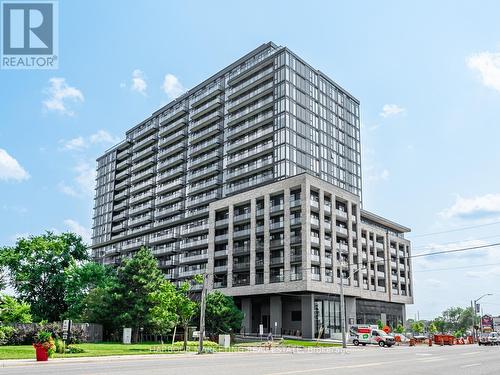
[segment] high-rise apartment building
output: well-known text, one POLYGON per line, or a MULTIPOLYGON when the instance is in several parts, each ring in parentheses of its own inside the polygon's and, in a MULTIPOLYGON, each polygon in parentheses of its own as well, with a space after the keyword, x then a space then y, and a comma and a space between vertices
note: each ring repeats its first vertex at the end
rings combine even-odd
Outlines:
POLYGON ((118 264, 143 246, 149 247, 157 257, 167 279, 178 282, 206 272, 209 276, 209 287, 234 296, 245 314, 244 331, 258 332, 260 323, 267 329, 311 338, 321 332, 324 337, 336 337, 340 331, 339 286, 343 283, 346 296, 346 312, 349 325, 374 323, 378 319, 394 324, 405 319, 405 304, 413 302, 410 244, 403 236, 409 229, 362 209, 359 101, 321 72, 313 68, 288 49, 267 42, 165 106, 126 133, 126 139, 98 159, 92 248, 95 259, 107 264, 118 264))

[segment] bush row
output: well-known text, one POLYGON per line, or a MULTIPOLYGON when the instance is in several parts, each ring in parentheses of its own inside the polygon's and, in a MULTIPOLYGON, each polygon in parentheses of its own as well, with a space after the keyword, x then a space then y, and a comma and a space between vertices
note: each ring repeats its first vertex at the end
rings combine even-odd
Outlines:
MULTIPOLYGON (((27 345, 32 344, 37 333, 41 330, 47 331, 51 333, 54 339, 62 339, 62 327, 60 323, 48 323, 43 325, 36 323, 31 323, 27 324, 17 324, 9 326, 0 326, 0 345, 27 345)), ((73 326, 71 330, 70 340, 69 343, 72 344, 84 342, 86 341, 86 336, 83 328, 73 326)))

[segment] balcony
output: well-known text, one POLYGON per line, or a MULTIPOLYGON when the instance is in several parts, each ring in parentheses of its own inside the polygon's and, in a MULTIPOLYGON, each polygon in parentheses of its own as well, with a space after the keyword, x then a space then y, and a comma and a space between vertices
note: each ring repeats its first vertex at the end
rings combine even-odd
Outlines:
POLYGON ((136 194, 142 190, 145 190, 151 188, 154 184, 154 178, 150 178, 150 179, 143 181, 130 187, 130 194, 136 194))
POLYGON ((274 180, 274 176, 273 173, 267 173, 265 174, 256 175, 250 179, 239 182, 229 185, 226 189, 226 194, 232 194, 240 191, 246 189, 253 187, 266 182, 274 180))
POLYGON ((215 266, 214 268, 214 272, 216 273, 227 272, 227 265, 223 265, 221 266, 215 266))
POLYGON ((194 132, 218 120, 223 117, 223 115, 222 111, 218 110, 216 110, 208 115, 200 118, 191 122, 189 126, 189 130, 190 132, 194 132))
POLYGON ((119 201, 128 197, 129 193, 128 194, 128 190, 126 190, 114 195, 114 199, 115 201, 119 201))
POLYGON ((312 273, 311 275, 311 279, 314 281, 320 281, 321 279, 321 275, 316 273, 312 273))
POLYGON ((234 263, 233 266, 233 271, 235 271, 248 270, 250 267, 250 263, 248 262, 242 262, 240 263, 234 263))
POLYGON ((238 163, 240 164, 249 158, 258 156, 262 154, 273 150, 273 143, 271 140, 270 142, 264 143, 246 150, 237 154, 234 154, 227 157, 227 163, 228 167, 231 165, 238 163))
POLYGON ((244 212, 246 213, 236 214, 233 217, 233 222, 237 222, 250 220, 251 216, 251 213, 249 212, 244 212))
POLYGON ((153 208, 152 202, 148 202, 148 203, 137 206, 134 207, 129 209, 129 215, 136 215, 147 211, 153 208))
POLYGON ((348 231, 347 228, 337 226, 336 229, 336 233, 339 234, 346 236, 348 235, 348 231))
POLYGON ((278 222, 271 222, 269 226, 270 230, 280 230, 284 228, 284 221, 280 221, 278 222))
POLYGON ((230 127, 225 130, 225 137, 229 140, 235 137, 243 135, 245 133, 272 123, 272 120, 274 116, 272 110, 264 113, 258 114, 257 116, 247 120, 237 126, 230 127))
POLYGON ((192 218, 201 217, 207 215, 209 211, 208 206, 202 206, 204 207, 200 207, 186 210, 185 215, 186 218, 192 218))
POLYGON ((130 184, 131 183, 127 180, 126 180, 124 181, 123 181, 115 185, 115 191, 121 190, 127 188, 130 184))
POLYGON ((298 253, 300 254, 291 254, 290 257, 290 262, 301 262, 302 260, 302 254, 298 253))
POLYGON ((349 252, 348 245, 346 244, 341 243, 337 243, 336 245, 336 249, 342 253, 347 253, 349 252))
POLYGON ((190 171, 188 175, 188 180, 190 181, 194 181, 202 178, 207 177, 212 174, 217 173, 219 170, 219 166, 217 163, 208 166, 204 168, 193 171, 190 171))
POLYGON ((115 178, 117 181, 122 179, 125 178, 130 175, 130 171, 127 169, 115 174, 115 178))
POLYGON ((184 270, 179 272, 179 277, 184 278, 191 277, 205 273, 205 268, 198 268, 200 269, 184 270))
POLYGON ((209 227, 208 223, 204 223, 200 225, 194 225, 187 227, 183 227, 181 231, 181 234, 184 235, 189 235, 200 232, 205 231, 206 231, 210 228, 209 227))
POLYGON ((205 152, 206 152, 216 147, 220 147, 221 141, 219 137, 214 137, 190 147, 189 149, 189 153, 190 157, 194 157, 199 154, 205 152))
POLYGON ((122 250, 127 251, 134 250, 146 245, 147 244, 143 241, 142 240, 138 241, 134 241, 128 242, 122 245, 122 250))
POLYGON ((219 250, 214 252, 214 257, 217 258, 226 257, 228 253, 228 250, 226 249, 222 250, 219 250))
POLYGON ((165 241, 175 240, 179 238, 179 236, 178 232, 173 230, 168 230, 170 231, 162 232, 158 232, 150 235, 150 237, 149 242, 153 244, 156 243, 160 242, 165 241))
POLYGON ((180 262, 184 263, 193 262, 197 262, 205 260, 209 259, 208 258, 208 253, 205 252, 205 253, 196 254, 192 255, 188 253, 181 254, 180 262))
POLYGON ((112 232, 114 233, 122 231, 127 229, 127 224, 125 221, 124 223, 118 224, 112 226, 112 232))
POLYGON ((242 246, 234 246, 233 249, 233 253, 236 255, 246 254, 250 252, 250 246, 248 245, 244 245, 242 246))
POLYGON ((185 150, 185 143, 183 142, 178 142, 166 148, 163 148, 158 151, 158 159, 162 159, 170 157, 175 154, 179 153, 185 150))
POLYGON ((131 183, 135 183, 141 180, 149 177, 154 175, 154 168, 150 168, 146 170, 136 174, 132 175, 130 181, 131 183))
POLYGON ((149 134, 154 133, 158 128, 158 121, 154 120, 152 121, 151 121, 140 129, 136 129, 132 134, 132 137, 134 141, 140 139, 145 136, 149 134))
POLYGON ((274 100, 273 96, 267 97, 269 98, 259 100, 259 101, 249 106, 244 109, 240 110, 229 115, 227 126, 232 126, 239 122, 240 122, 256 114, 260 111, 262 111, 267 108, 270 108, 273 104, 274 100))
POLYGON ((282 274, 279 274, 275 275, 270 275, 270 283, 284 282, 284 275, 282 274))
POLYGON ((182 178, 182 177, 185 173, 184 165, 182 164, 176 167, 165 170, 158 174, 157 173, 156 179, 157 183, 163 183, 166 181, 171 180, 177 177, 182 178))
POLYGON ((174 122, 171 123, 166 126, 160 126, 158 135, 161 137, 169 134, 173 132, 186 126, 187 124, 187 120, 184 116, 183 118, 180 118, 174 122))
POLYGON ((320 255, 318 254, 311 254, 311 262, 320 263, 320 255))
POLYGON ((204 247, 208 245, 208 238, 202 238, 202 239, 187 241, 181 243, 180 247, 182 250, 191 248, 204 247))
POLYGON ((165 267, 171 267, 176 266, 179 264, 179 260, 175 258, 172 259, 162 260, 161 259, 158 263, 158 266, 162 268, 165 267))
POLYGON ((152 252, 154 255, 161 255, 178 252, 179 250, 179 243, 177 242, 172 242, 174 243, 170 243, 159 245, 157 245, 153 247, 152 252))
POLYGON ((187 137, 187 133, 186 129, 181 129, 176 132, 165 137, 160 138, 158 143, 159 147, 165 147, 170 145, 171 144, 184 139, 187 137))
POLYGON ((165 112, 161 114, 159 120, 161 125, 165 124, 172 121, 180 116, 184 114, 188 111, 187 105, 184 103, 180 104, 182 105, 177 106, 174 108, 172 108, 165 112))
POLYGON ((249 174, 259 172, 262 168, 269 167, 273 165, 273 158, 269 156, 269 158, 257 160, 257 161, 232 169, 227 171, 226 176, 227 180, 232 180, 232 179, 244 177, 249 174))
POLYGON ((174 202, 184 197, 184 195, 182 191, 179 190, 175 192, 167 195, 159 196, 155 199, 155 204, 156 206, 160 206, 173 203, 174 202))
POLYGON ((225 219, 221 219, 216 221, 215 225, 217 226, 215 227, 227 226, 229 222, 229 221, 226 217, 225 219))
POLYGON ((122 211, 120 214, 114 215, 113 214, 112 221, 114 222, 118 222, 124 220, 128 218, 128 213, 126 211, 122 211))
POLYGON ((344 211, 339 209, 337 209, 335 210, 337 218, 347 219, 347 212, 344 211))
POLYGON ((220 150, 216 149, 212 151, 201 156, 199 156, 195 158, 191 158, 188 162, 188 169, 198 168, 202 166, 204 164, 210 163, 218 159, 219 157, 219 151, 220 150))
POLYGON ((132 156, 132 161, 139 153, 135 153, 136 151, 148 146, 157 142, 158 138, 156 134, 153 134, 133 144, 132 151, 133 149, 134 153, 132 156))
POLYGON ((311 236, 310 238, 311 244, 319 246, 320 241, 319 237, 311 236))
POLYGON ((195 120, 200 117, 209 112, 222 105, 223 101, 220 97, 216 97, 212 99, 197 107, 192 109, 190 113, 190 118, 191 120, 195 120))
POLYGON ((219 198, 219 190, 215 190, 207 194, 203 194, 202 196, 196 196, 193 198, 188 199, 186 203, 188 207, 196 206, 196 205, 208 203, 210 201, 219 198))
POLYGON ((223 87, 222 82, 216 82, 211 84, 207 87, 201 91, 198 92, 191 97, 191 108, 193 108, 200 105, 214 96, 220 93, 223 89, 223 87))
POLYGON ((290 281, 297 281, 302 280, 302 273, 291 273, 290 276, 290 281))
POLYGON ((283 264, 284 262, 284 257, 282 256, 278 256, 280 257, 271 257, 270 260, 270 264, 273 265, 283 264))
POLYGON ((129 201, 130 205, 136 204, 140 202, 145 201, 152 198, 153 197, 153 193, 152 191, 149 191, 142 193, 131 197, 129 201))
POLYGON ((293 244, 297 244, 302 242, 302 237, 299 235, 292 235, 290 238, 290 243, 293 244))
POLYGON ((284 240, 282 239, 272 239, 274 240, 270 240, 270 247, 277 247, 284 246, 284 240))
POLYGON ((235 230, 233 233, 233 238, 240 237, 250 236, 251 230, 249 229, 245 229, 241 230, 235 230))
POLYGON ((156 189, 156 193, 159 194, 163 193, 180 188, 184 185, 183 178, 177 178, 177 179, 161 184, 157 185, 156 189))
POLYGON ((207 138, 212 136, 220 132, 222 127, 220 121, 219 123, 215 123, 212 125, 197 132, 189 134, 189 145, 192 146, 192 145, 202 141, 207 138))
POLYGON ((126 201, 124 201, 118 204, 113 205, 113 209, 114 211, 118 211, 124 209, 128 207, 128 202, 126 201))
POLYGON ((116 164, 116 170, 121 170, 129 166, 131 162, 129 159, 124 160, 116 164))
POLYGON ((178 202, 178 203, 162 207, 157 208, 155 212, 155 218, 158 218, 163 217, 167 215, 170 215, 179 211, 183 210, 184 207, 183 202, 178 202))
POLYGON ((165 169, 174 167, 178 164, 183 162, 185 159, 184 153, 180 153, 173 157, 164 160, 158 163, 157 168, 157 172, 161 171, 165 169))
POLYGON ((229 102, 227 106, 229 112, 235 111, 251 102, 259 99, 260 98, 273 92, 274 83, 271 81, 264 84, 251 91, 244 95, 240 96, 236 99, 229 102))
POLYGON ((268 68, 257 74, 251 78, 239 84, 232 87, 228 89, 229 99, 233 98, 242 92, 256 86, 265 80, 270 79, 274 77, 273 70, 272 66, 268 68))
POLYGON ((290 200, 290 208, 299 207, 301 206, 301 200, 299 199, 293 199, 295 200, 290 200))
POLYGON ((129 219, 129 227, 132 227, 141 225, 152 221, 152 214, 150 213, 146 214, 141 216, 129 219))

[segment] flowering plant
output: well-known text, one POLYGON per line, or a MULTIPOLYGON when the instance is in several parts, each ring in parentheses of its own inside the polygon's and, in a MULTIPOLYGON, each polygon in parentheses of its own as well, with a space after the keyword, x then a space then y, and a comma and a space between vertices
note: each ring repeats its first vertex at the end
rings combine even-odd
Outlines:
POLYGON ((35 347, 40 347, 44 348, 47 352, 48 356, 51 357, 55 352, 55 343, 50 332, 44 331, 40 331, 35 337, 33 345, 35 347))

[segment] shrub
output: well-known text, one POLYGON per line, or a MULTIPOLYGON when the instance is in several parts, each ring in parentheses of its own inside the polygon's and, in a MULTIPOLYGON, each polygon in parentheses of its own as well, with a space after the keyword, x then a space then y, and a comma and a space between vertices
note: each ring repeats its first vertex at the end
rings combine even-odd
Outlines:
POLYGON ((59 339, 56 339, 55 342, 55 352, 59 354, 64 354, 65 350, 65 346, 63 341, 59 339))
POLYGON ((13 327, 7 326, 0 326, 0 345, 4 345, 8 343, 11 339, 15 331, 13 327))
POLYGON ((85 351, 85 350, 79 347, 72 345, 68 345, 68 347, 66 349, 66 353, 72 354, 75 353, 84 353, 85 351))

